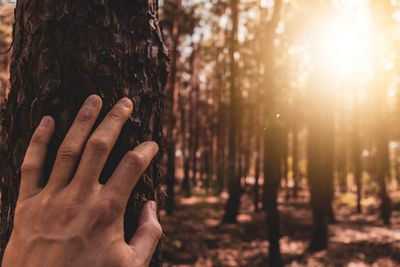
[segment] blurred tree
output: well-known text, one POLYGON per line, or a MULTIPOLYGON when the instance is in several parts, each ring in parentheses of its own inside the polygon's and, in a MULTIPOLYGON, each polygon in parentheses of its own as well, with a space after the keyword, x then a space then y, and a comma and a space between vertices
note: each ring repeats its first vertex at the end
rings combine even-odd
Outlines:
POLYGON ((181 33, 181 0, 171 0, 164 3, 164 8, 169 8, 170 13, 171 13, 169 17, 172 21, 169 28, 170 37, 171 65, 169 79, 166 90, 166 99, 165 104, 167 112, 166 113, 167 123, 166 121, 167 133, 166 137, 167 145, 167 166, 165 182, 167 187, 166 211, 170 216, 173 212, 175 201, 175 188, 174 190, 175 182, 175 154, 176 138, 174 133, 175 125, 175 101, 177 72, 177 67, 179 55, 178 53, 179 41, 181 33))
MULTIPOLYGON (((352 153, 353 169, 353 174, 357 189, 357 193, 356 209, 358 213, 362 212, 361 200, 362 198, 362 180, 361 157, 360 135, 359 130, 360 126, 359 121, 359 107, 357 103, 357 96, 358 95, 354 94, 353 110, 353 114, 351 132, 352 153)), ((347 180, 345 180, 345 181, 347 185, 347 180)), ((346 175, 347 177, 347 172, 346 175)))
POLYGON ((310 99, 312 104, 312 109, 308 124, 308 146, 307 151, 308 155, 307 159, 308 165, 307 171, 311 196, 311 206, 313 217, 313 232, 311 238, 310 249, 316 251, 326 249, 328 244, 328 223, 330 219, 332 209, 331 205, 333 190, 332 182, 333 176, 333 112, 329 97, 319 94, 321 83, 316 83, 313 88, 312 93, 314 97, 310 99))
POLYGON ((278 91, 273 74, 276 70, 274 63, 274 43, 276 35, 276 29, 280 20, 281 16, 283 0, 275 0, 270 21, 265 25, 264 34, 264 59, 263 63, 265 70, 264 86, 265 94, 264 124, 265 122, 264 141, 264 199, 263 203, 266 211, 266 226, 268 235, 269 247, 269 261, 272 266, 282 266, 282 262, 279 243, 280 237, 280 221, 277 201, 282 172, 281 168, 285 150, 286 140, 283 122, 277 110, 278 91))
POLYGON ((229 75, 230 89, 229 91, 230 95, 229 117, 228 136, 228 157, 227 161, 228 179, 228 189, 229 197, 225 206, 225 210, 223 218, 223 223, 236 223, 236 218, 239 212, 241 192, 241 174, 238 169, 237 162, 237 137, 239 117, 239 94, 237 84, 237 65, 236 58, 238 54, 238 42, 237 38, 238 32, 238 10, 239 0, 231 0, 231 24, 229 53, 230 67, 230 77, 229 75))
POLYGON ((389 79, 389 73, 385 67, 385 63, 390 62, 391 53, 393 46, 397 47, 398 44, 394 43, 391 35, 393 30, 395 29, 394 12, 391 1, 387 0, 378 1, 374 0, 370 3, 373 10, 374 19, 373 26, 379 31, 374 40, 376 49, 374 50, 375 70, 378 74, 374 81, 374 85, 373 96, 375 100, 373 104, 375 119, 375 140, 377 161, 376 164, 376 178, 379 188, 378 195, 380 199, 380 216, 385 224, 389 224, 392 212, 392 205, 390 197, 387 190, 387 177, 389 177, 390 170, 389 147, 389 135, 388 120, 387 116, 389 111, 386 105, 387 90, 386 79, 389 79))
POLYGON ((377 119, 376 133, 377 137, 377 160, 378 158, 377 167, 377 177, 376 177, 379 187, 379 197, 381 201, 380 206, 380 212, 381 218, 385 224, 390 224, 390 219, 392 211, 392 204, 386 188, 386 181, 389 174, 389 160, 388 141, 387 126, 385 121, 381 115, 377 119))

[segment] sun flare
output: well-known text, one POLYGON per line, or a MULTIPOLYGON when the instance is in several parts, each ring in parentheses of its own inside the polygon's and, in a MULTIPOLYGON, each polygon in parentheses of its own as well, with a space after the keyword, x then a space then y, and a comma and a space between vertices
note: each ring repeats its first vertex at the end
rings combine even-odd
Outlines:
POLYGON ((316 58, 315 58, 317 66, 322 66, 326 72, 333 73, 342 77, 346 77, 354 74, 356 70, 365 67, 369 62, 372 49, 371 44, 370 29, 368 26, 368 21, 352 21, 351 19, 342 17, 328 20, 321 24, 318 33, 315 50, 316 58))

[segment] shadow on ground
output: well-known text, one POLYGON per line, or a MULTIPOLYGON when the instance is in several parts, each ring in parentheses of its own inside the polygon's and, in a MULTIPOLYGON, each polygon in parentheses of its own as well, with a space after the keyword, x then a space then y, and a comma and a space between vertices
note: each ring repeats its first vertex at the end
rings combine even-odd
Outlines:
MULTIPOLYGON (((255 213, 251 205, 251 199, 247 196, 242 196, 242 206, 237 225, 221 225, 220 220, 223 214, 223 205, 227 196, 213 197, 197 192, 194 196, 187 198, 178 197, 178 202, 174 216, 161 215, 165 234, 164 244, 162 248, 165 267, 176 266, 248 266, 255 267, 268 266, 268 243, 265 239, 266 235, 264 212, 255 213)), ((281 248, 285 266, 400 266, 400 215, 398 210, 393 213, 393 224, 388 227, 380 223, 376 206, 368 208, 364 214, 354 214, 350 208, 342 205, 336 208, 338 222, 330 227, 330 241, 328 250, 315 253, 308 253, 307 249, 309 234, 311 230, 311 215, 308 205, 307 197, 303 196, 296 200, 286 200, 280 196, 281 225, 282 229, 281 248)))

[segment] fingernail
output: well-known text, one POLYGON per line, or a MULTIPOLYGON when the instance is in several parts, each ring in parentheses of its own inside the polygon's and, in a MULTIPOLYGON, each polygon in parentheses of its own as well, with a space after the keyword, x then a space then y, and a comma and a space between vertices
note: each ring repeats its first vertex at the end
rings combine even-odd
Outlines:
POLYGON ((132 104, 132 101, 131 100, 127 98, 123 98, 120 102, 121 104, 127 108, 131 108, 132 104))
POLYGON ((39 125, 41 127, 45 127, 49 126, 49 125, 51 122, 51 120, 49 116, 44 116, 46 117, 43 117, 39 125))
POLYGON ((157 210, 157 205, 155 201, 149 201, 149 205, 151 209, 152 210, 156 212, 157 210))
POLYGON ((97 105, 98 100, 96 95, 91 95, 91 96, 87 98, 86 103, 88 105, 93 106, 91 107, 96 107, 97 105))

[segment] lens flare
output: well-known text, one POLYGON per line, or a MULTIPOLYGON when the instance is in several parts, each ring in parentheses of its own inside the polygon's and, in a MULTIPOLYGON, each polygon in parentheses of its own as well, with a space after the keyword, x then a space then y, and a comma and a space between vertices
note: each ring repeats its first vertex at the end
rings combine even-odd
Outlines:
POLYGON ((361 23, 347 18, 336 18, 323 22, 320 26, 316 40, 315 53, 315 65, 318 67, 322 67, 326 72, 344 77, 352 75, 361 68, 365 67, 371 54, 371 44, 370 33, 367 20, 361 23))

